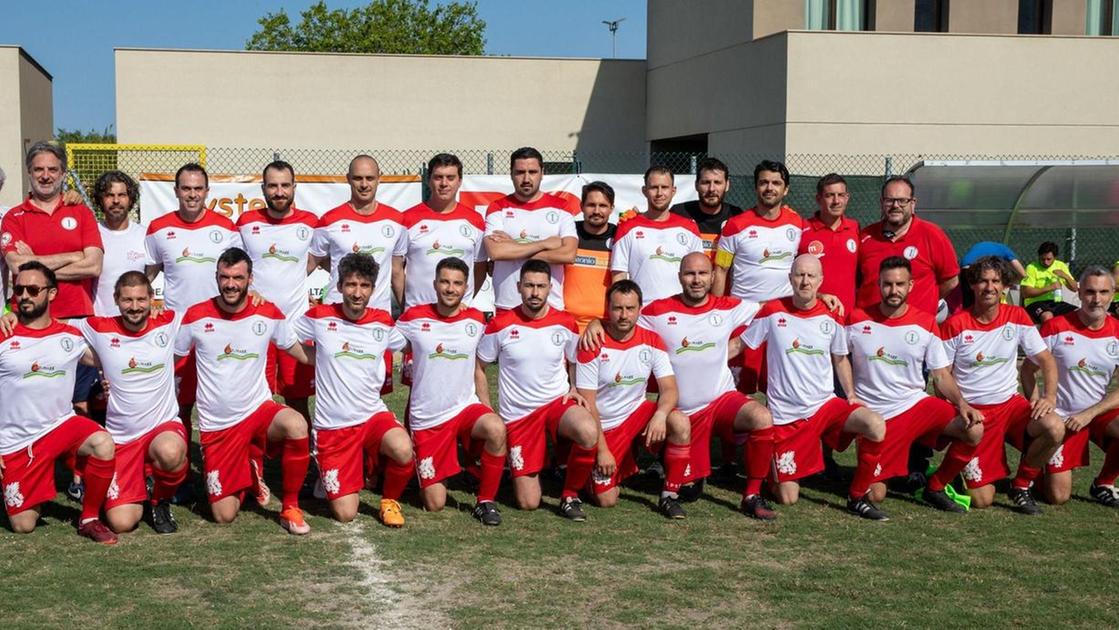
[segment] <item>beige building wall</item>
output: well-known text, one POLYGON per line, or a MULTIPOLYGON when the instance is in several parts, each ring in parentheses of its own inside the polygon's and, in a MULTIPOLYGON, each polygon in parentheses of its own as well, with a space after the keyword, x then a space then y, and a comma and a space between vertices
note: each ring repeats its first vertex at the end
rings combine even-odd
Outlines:
POLYGON ((915 24, 915 0, 875 0, 874 5, 874 27, 877 32, 913 32, 915 24))
POLYGON ((882 33, 795 32, 788 35, 788 98, 786 148, 789 153, 1016 155, 1117 155, 1119 144, 1119 84, 1106 78, 1119 76, 1119 39, 1086 37, 1032 37, 938 34, 895 35, 882 33))
POLYGON ((1018 23, 1018 0, 956 0, 949 3, 949 32, 954 33, 963 33, 1016 34, 1018 23))
POLYGON ((0 164, 8 177, 0 195, 0 205, 12 206, 21 202, 29 189, 23 159, 27 147, 37 141, 50 139, 53 135, 53 109, 51 76, 18 46, 0 46, 0 85, 5 87, 0 90, 0 164))
POLYGON ((121 49, 116 50, 116 90, 118 136, 121 143, 183 143, 225 147, 413 149, 422 152, 435 149, 490 148, 501 150, 527 145, 570 151, 643 151, 645 147, 645 61, 633 60, 420 56, 121 49))
POLYGON ((1051 28, 1051 34, 1058 35, 1085 35, 1087 22, 1087 0, 1053 0, 1051 28))

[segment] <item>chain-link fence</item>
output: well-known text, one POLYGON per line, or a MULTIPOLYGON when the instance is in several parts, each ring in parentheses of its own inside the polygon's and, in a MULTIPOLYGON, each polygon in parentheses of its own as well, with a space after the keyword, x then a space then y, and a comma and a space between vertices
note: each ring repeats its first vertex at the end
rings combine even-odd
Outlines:
MULTIPOLYGON (((99 173, 114 167, 137 177, 143 173, 172 173, 186 161, 201 161, 213 175, 259 175, 264 165, 275 159, 287 160, 300 175, 342 175, 355 155, 366 152, 377 159, 383 174, 420 175, 431 155, 444 151, 455 154, 463 161, 466 174, 508 174, 510 149, 421 150, 266 148, 134 145, 69 145, 72 168, 88 192, 99 173)), ((957 155, 796 155, 782 156, 792 176, 787 203, 806 217, 815 211, 815 181, 822 175, 834 172, 846 177, 850 194, 848 215, 865 225, 880 219, 879 194, 885 177, 905 173, 922 162, 978 160, 1013 161, 1094 160, 1109 159, 1099 156, 957 155)), ((1119 257, 1119 227, 1096 226, 1079 230, 1069 226, 1066 216, 1055 217, 1052 226, 1008 226, 1004 216, 990 221, 972 220, 990 209, 978 208, 972 215, 940 223, 952 239, 959 256, 978 241, 1004 241, 1026 261, 1032 260, 1040 242, 1053 241, 1061 245, 1062 258, 1070 258, 1076 270, 1091 263, 1111 266, 1119 257)), ((572 151, 543 151, 546 174, 642 173, 651 165, 665 165, 678 174, 693 173, 703 155, 687 153, 588 153, 572 151)), ((717 155, 731 171, 731 187, 726 201, 746 208, 754 204, 753 169, 758 162, 776 157, 763 154, 740 153, 717 155)), ((1116 181, 1116 202, 1119 206, 1119 185, 1116 181)))

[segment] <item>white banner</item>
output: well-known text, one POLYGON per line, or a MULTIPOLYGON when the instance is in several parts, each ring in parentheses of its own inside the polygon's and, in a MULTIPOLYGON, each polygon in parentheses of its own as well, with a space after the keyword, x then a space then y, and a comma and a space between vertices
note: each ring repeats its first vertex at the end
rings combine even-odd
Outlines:
MULTIPOLYGON (((620 214, 630 210, 643 210, 647 206, 641 190, 643 182, 641 174, 545 175, 540 189, 564 198, 569 208, 578 214, 582 186, 592 181, 602 181, 614 188, 616 196, 614 223, 620 214)), ((207 204, 210 209, 225 215, 235 222, 242 212, 265 208, 260 177, 212 176, 210 180, 210 197, 207 204)), ((350 199, 350 191, 344 177, 305 176, 298 178, 295 205, 319 216, 350 199)), ((512 180, 508 175, 466 175, 459 193, 459 201, 483 214, 489 203, 513 192, 512 180)), ((141 175, 140 183, 141 193, 140 219, 144 224, 177 208, 172 175, 141 175)), ((403 211, 421 202, 422 186, 416 176, 383 176, 377 194, 378 201, 403 211)), ((676 175, 677 192, 674 203, 698 199, 692 175, 676 175)), ((488 278, 481 292, 472 303, 485 312, 493 309, 492 289, 488 278)), ((317 298, 330 279, 326 272, 318 269, 310 278, 311 293, 317 298)), ((155 282, 158 297, 162 297, 162 277, 155 282)))

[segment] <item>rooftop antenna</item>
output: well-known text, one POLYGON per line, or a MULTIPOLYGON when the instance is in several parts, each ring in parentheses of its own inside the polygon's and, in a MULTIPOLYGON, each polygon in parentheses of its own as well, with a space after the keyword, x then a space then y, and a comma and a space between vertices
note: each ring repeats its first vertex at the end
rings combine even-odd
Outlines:
POLYGON ((607 25, 612 37, 612 57, 616 59, 616 34, 618 30, 620 22, 624 21, 627 18, 623 17, 612 21, 603 20, 602 23, 607 25))

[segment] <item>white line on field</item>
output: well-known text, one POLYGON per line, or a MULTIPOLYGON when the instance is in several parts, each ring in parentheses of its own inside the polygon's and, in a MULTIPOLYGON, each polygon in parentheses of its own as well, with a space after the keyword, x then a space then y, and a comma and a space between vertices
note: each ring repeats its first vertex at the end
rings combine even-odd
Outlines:
POLYGON ((431 627, 445 627, 446 623, 432 610, 425 610, 417 599, 408 597, 391 586, 393 577, 386 569, 386 563, 380 556, 375 545, 368 539, 365 525, 358 519, 342 527, 346 535, 346 540, 352 550, 350 564, 357 569, 361 577, 360 586, 364 588, 369 603, 376 612, 377 625, 402 628, 431 627))

